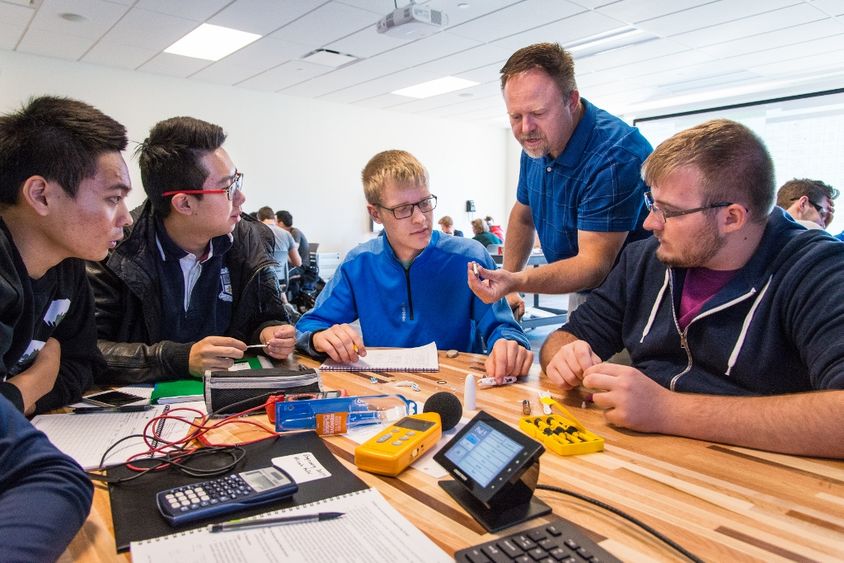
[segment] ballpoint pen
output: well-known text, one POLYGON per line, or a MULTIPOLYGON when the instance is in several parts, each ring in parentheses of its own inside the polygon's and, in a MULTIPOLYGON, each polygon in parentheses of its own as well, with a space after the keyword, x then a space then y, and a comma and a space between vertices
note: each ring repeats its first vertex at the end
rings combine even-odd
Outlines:
POLYGON ((344 515, 344 513, 338 512, 322 512, 322 513, 298 515, 292 516, 261 519, 249 520, 238 520, 224 523, 214 524, 210 526, 210 532, 221 532, 278 525, 332 520, 344 515))
POLYGON ((130 405, 115 407, 77 407, 72 410, 72 414, 83 414, 106 413, 140 412, 152 409, 153 405, 130 405))

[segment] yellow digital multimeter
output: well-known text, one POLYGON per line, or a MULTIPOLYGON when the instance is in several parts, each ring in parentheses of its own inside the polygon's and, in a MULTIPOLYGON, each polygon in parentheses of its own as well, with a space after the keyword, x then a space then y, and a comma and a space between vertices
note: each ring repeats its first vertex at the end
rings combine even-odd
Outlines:
POLYGON ((405 417, 394 423, 356 448, 354 462, 357 467, 368 472, 391 476, 397 475, 437 443, 442 434, 442 426, 439 413, 427 412, 405 417))

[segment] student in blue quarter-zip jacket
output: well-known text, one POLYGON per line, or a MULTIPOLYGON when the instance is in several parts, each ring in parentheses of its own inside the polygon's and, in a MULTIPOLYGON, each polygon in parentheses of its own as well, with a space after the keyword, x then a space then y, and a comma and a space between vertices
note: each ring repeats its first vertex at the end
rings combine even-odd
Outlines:
POLYGON ((774 206, 774 167, 762 141, 743 125, 726 120, 713 120, 679 133, 661 144, 643 165, 643 176, 651 189, 645 198, 650 211, 644 225, 655 237, 630 245, 606 281, 543 346, 541 359, 549 379, 567 390, 582 384, 595 391, 593 398, 611 423, 636 430, 678 435, 793 454, 844 458, 844 310, 840 289, 844 283, 844 245, 820 230, 805 230, 774 206), (632 366, 602 363, 621 348, 629 349, 632 366))
POLYGON ((466 282, 467 271, 475 261, 485 268, 495 268, 493 260, 481 244, 472 240, 444 235, 432 229, 436 197, 429 192, 427 171, 410 153, 395 150, 378 153, 364 168, 362 176, 368 211, 374 221, 384 226, 384 234, 351 250, 330 282, 319 296, 314 309, 303 316, 296 325, 298 348, 312 355, 326 355, 339 362, 353 362, 365 354, 365 346, 412 347, 435 341, 438 348, 483 353, 485 343, 489 356, 486 362, 487 374, 496 378, 527 373, 533 358, 527 339, 503 298, 489 305, 474 296, 466 282), (347 323, 360 319, 361 335, 347 323))

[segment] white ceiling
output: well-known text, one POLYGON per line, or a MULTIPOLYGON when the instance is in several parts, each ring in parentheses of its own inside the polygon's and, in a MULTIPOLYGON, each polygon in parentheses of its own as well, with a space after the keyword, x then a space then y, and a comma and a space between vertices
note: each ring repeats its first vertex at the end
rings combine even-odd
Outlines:
MULTIPOLYGON (((537 41, 557 41, 568 47, 600 34, 630 26, 645 32, 637 43, 600 52, 574 51, 578 83, 582 96, 615 113, 630 115, 668 112, 691 105, 719 105, 725 100, 762 99, 778 92, 808 92, 844 84, 844 0, 432 0, 426 4, 446 12, 450 22, 443 31, 422 39, 407 40, 376 33, 375 23, 395 7, 391 0, 0 0, 0 48, 81 62, 359 106, 482 123, 504 123, 505 114, 498 83, 498 70, 514 50, 537 41), (204 21, 264 35, 260 40, 214 63, 165 53, 164 49, 204 21), (479 82, 475 87, 418 101, 395 95, 390 91, 450 74, 479 82), (361 60, 337 69, 299 60, 318 47, 355 55, 361 60), (68 21, 66 14, 85 16, 81 21, 68 21)), ((396 0, 401 7, 410 0, 396 0)))

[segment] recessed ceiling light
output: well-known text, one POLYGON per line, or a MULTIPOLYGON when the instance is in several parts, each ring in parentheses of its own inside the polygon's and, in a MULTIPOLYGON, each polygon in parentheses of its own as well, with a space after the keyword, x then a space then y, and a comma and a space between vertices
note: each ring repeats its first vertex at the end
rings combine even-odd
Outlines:
POLYGON ((468 9, 470 6, 469 2, 459 2, 457 5, 458 8, 463 9, 468 9))
POLYGON ((393 94, 420 99, 434 96, 474 86, 480 83, 455 77, 448 76, 443 78, 433 80, 391 92, 393 94))
POLYGON ((80 14, 75 13, 71 13, 61 13, 60 16, 64 20, 76 23, 76 22, 80 22, 87 21, 88 18, 80 14))
POLYGON ((317 49, 304 56, 301 60, 320 65, 334 67, 336 68, 358 60, 358 58, 350 55, 327 49, 317 49))
POLYGON ((202 24, 169 47, 163 52, 207 60, 216 61, 241 48, 259 39, 261 35, 246 32, 226 27, 209 24, 202 24))

